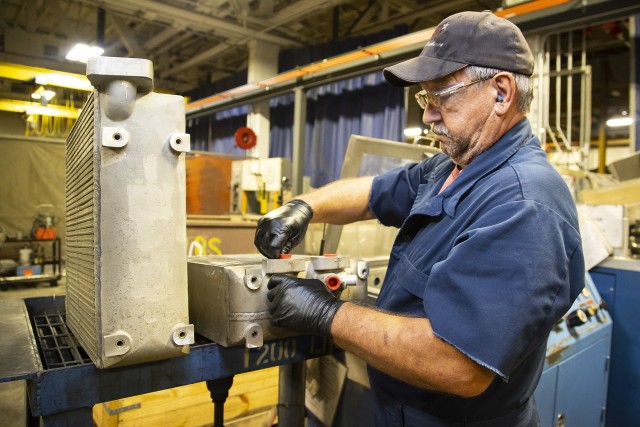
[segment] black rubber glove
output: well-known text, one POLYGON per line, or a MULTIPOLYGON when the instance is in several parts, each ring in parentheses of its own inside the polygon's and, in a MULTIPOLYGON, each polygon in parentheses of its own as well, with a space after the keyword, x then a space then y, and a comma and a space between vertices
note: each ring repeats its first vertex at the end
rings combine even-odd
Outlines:
POLYGON ((309 223, 313 216, 313 211, 307 203, 301 200, 295 199, 266 214, 258 221, 257 226, 254 243, 258 250, 266 257, 272 259, 278 258, 281 253, 287 253, 301 241, 305 234, 309 223))
POLYGON ((302 279, 290 276, 276 274, 271 277, 267 286, 269 290, 267 296, 269 303, 269 310, 271 314, 271 323, 276 326, 283 327, 302 334, 311 334, 325 337, 330 335, 330 328, 336 313, 344 301, 337 299, 326 287, 322 281, 315 279, 302 279))

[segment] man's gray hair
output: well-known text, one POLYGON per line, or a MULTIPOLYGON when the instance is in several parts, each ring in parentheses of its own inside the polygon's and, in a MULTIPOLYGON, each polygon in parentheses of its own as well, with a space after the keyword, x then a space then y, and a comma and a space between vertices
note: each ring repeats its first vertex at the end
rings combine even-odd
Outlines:
POLYGON ((497 69, 475 66, 470 65, 464 69, 467 75, 471 80, 482 79, 488 79, 501 72, 510 72, 514 77, 517 90, 517 107, 519 111, 525 114, 528 113, 533 97, 533 87, 532 78, 525 75, 497 69))

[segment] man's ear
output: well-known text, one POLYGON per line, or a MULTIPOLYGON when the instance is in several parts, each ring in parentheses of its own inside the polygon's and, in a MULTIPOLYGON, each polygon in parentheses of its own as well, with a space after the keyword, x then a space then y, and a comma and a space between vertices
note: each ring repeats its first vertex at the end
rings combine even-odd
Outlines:
POLYGON ((496 114, 501 115, 505 114, 508 109, 513 105, 515 105, 516 99, 516 94, 515 79, 511 73, 499 73, 493 78, 496 91, 496 104, 495 106, 496 114))

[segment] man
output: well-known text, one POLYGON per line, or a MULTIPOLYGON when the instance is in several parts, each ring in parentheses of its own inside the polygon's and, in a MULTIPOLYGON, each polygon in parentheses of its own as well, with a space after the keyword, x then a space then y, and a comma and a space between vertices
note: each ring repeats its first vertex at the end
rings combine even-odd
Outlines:
POLYGON ((567 187, 549 163, 525 116, 532 98, 531 81, 534 59, 518 27, 487 12, 463 12, 443 20, 419 56, 383 70, 386 78, 392 85, 403 86, 419 83, 423 90, 416 96, 444 154, 377 176, 336 182, 294 200, 261 218, 256 234, 256 245, 265 256, 274 258, 298 244, 310 221, 342 224, 376 217, 382 224, 400 228, 391 253, 385 281, 374 309, 335 299, 319 281, 276 275, 268 282, 272 322, 298 332, 330 336, 338 346, 361 357, 368 363, 372 389, 376 397, 376 424, 382 426, 531 426, 540 424, 532 396, 542 371, 548 334, 584 286, 584 266, 576 209, 567 187))

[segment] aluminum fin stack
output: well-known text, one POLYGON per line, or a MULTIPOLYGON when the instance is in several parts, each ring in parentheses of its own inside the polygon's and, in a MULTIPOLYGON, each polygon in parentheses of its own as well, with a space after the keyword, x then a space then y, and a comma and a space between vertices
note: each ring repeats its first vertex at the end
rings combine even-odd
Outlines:
POLYGON ((189 151, 190 140, 185 131, 185 102, 181 96, 153 93, 153 64, 145 59, 97 57, 87 63, 87 75, 95 89, 85 105, 67 140, 66 153, 66 224, 67 287, 66 308, 68 325, 98 368, 121 366, 184 355, 194 341, 194 330, 188 319, 186 224, 185 153, 189 151))

